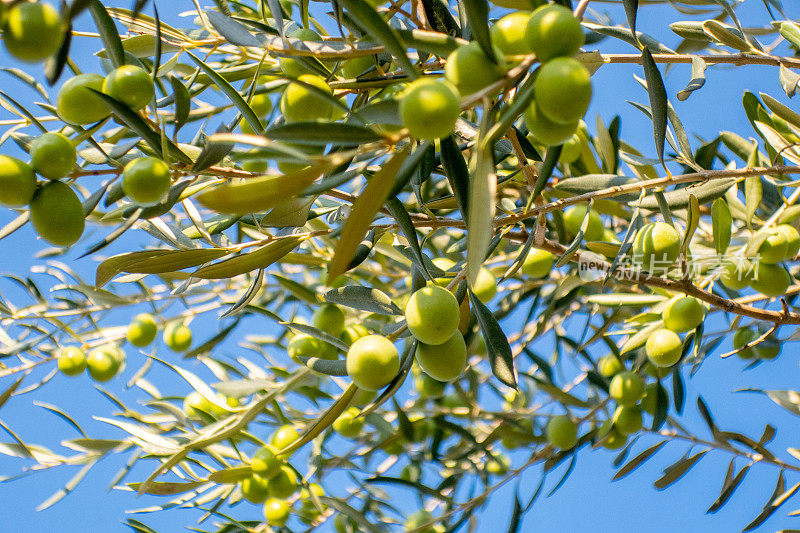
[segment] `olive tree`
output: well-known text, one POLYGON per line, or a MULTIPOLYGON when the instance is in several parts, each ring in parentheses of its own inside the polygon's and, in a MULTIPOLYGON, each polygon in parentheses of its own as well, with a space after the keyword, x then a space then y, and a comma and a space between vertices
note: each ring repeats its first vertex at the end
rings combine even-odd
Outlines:
MULTIPOLYGON (((707 455, 731 460, 719 493, 709 493, 710 513, 722 509, 752 467, 774 471, 778 484, 746 530, 757 528, 799 489, 800 451, 770 446, 779 428, 767 423, 759 436, 718 425, 702 395, 687 403, 685 383, 711 356, 745 368, 771 364, 800 323, 796 308, 800 154, 800 116, 788 104, 800 79, 800 29, 778 0, 763 0, 763 20, 740 22, 737 2, 725 0, 609 1, 441 0, 216 0, 169 25, 161 19, 173 3, 136 1, 129 10, 89 0, 64 3, 2 1, 2 43, 15 64, 3 70, 0 199, 6 220, 0 239, 32 229, 40 238, 31 272, 13 272, 3 279, 25 295, 0 301, 0 406, 31 409, 37 392, 58 379, 97 389, 117 410, 109 415, 98 406, 96 420, 112 427, 116 438, 98 437, 60 407, 37 402, 81 434, 52 449, 27 440, 25 428, 0 424, 7 436, 0 453, 20 459, 22 476, 60 467, 81 467, 40 509, 64 498, 101 459, 121 455, 128 466, 110 482, 132 494, 163 497, 148 513, 189 506, 204 510, 214 531, 312 530, 442 532, 476 527, 497 491, 535 470, 539 487, 518 486, 508 529, 515 532, 546 486, 555 491, 567 480, 577 460, 596 461, 612 450, 619 480, 668 447, 685 454, 667 462, 654 487, 667 489, 707 455), (673 103, 690 98, 721 65, 736 69, 751 130, 727 132, 724 108, 708 114, 719 134, 699 141, 684 127, 673 103), (591 86, 599 68, 637 79, 643 90, 632 106, 652 123, 652 138, 621 139, 621 120, 588 120, 589 104, 621 108, 629 95, 612 95, 591 86), (656 9, 672 13, 656 37, 636 30, 636 21, 656 9), (754 64, 773 70, 773 95, 747 90, 754 64), (685 90, 670 95, 662 78, 667 68, 692 68, 685 90), (419 509, 406 517, 393 503, 394 490, 416 493, 419 509), (97 53, 90 61, 73 61, 78 41, 97 53), (263 506, 264 521, 252 521, 244 500, 263 506), (118 390, 136 387, 137 405, 118 399, 118 390), (706 424, 685 424, 690 411, 706 424)), ((800 393, 755 389, 748 399, 800 414, 800 393)), ((142 520, 127 518, 134 531, 153 531, 142 520)))

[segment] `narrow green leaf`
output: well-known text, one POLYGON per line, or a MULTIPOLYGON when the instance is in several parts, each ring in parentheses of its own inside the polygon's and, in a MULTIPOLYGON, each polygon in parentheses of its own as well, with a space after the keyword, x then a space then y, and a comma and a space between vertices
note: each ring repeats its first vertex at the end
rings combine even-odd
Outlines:
POLYGON ((125 63, 124 49, 119 34, 113 21, 103 4, 98 0, 91 0, 88 6, 106 50, 108 56, 115 68, 122 67, 125 63))
POLYGON ((266 268, 296 248, 307 237, 301 236, 291 236, 273 241, 253 251, 203 267, 191 273, 192 277, 203 279, 226 279, 250 272, 254 270, 266 268))
POLYGON ((661 75, 649 49, 645 47, 642 51, 642 61, 649 98, 652 115, 654 137, 657 153, 662 165, 664 164, 664 145, 666 138, 668 100, 666 90, 661 75))
POLYGON ((403 315, 402 310, 393 303, 389 297, 378 289, 355 285, 351 285, 330 290, 324 296, 327 301, 355 309, 382 315, 403 315))
MULTIPOLYGON (((734 477, 726 477, 726 482, 724 483, 719 496, 711 506, 706 511, 707 514, 714 513, 725 505, 743 480, 752 465, 745 465, 734 477)), ((734 464, 731 461, 731 466, 734 464)))
POLYGON ((470 290, 469 297, 471 306, 477 318, 487 349, 493 374, 504 384, 512 388, 517 389, 517 381, 512 352, 506 336, 493 314, 470 290))
POLYGON ((711 209, 711 215, 713 239, 715 249, 718 254, 724 254, 730 243, 732 231, 732 218, 730 210, 726 201, 722 198, 718 198, 713 203, 711 209))
POLYGON ((637 40, 636 29, 636 24, 638 8, 638 0, 623 0, 623 5, 625 10, 626 16, 633 38, 637 40))
POLYGON ((691 94, 693 92, 702 88, 706 81, 705 77, 706 63, 700 56, 692 56, 692 65, 691 78, 685 89, 684 89, 677 93, 677 97, 679 101, 685 101, 691 94))
POLYGON ((461 0, 460 5, 464 7, 473 37, 478 43, 486 56, 493 62, 497 62, 494 49, 492 45, 488 22, 489 10, 489 6, 487 0, 461 0))
POLYGON ((353 205, 351 212, 342 229, 340 239, 328 268, 328 280, 332 281, 346 270, 347 266, 355 255, 356 248, 365 234, 375 215, 386 201, 389 193, 394 183, 395 176, 409 152, 408 146, 401 151, 394 154, 389 160, 385 162, 380 170, 369 179, 367 185, 353 205))
POLYGON ((709 451, 705 450, 690 457, 684 457, 669 467, 664 471, 664 475, 655 482, 654 485, 658 490, 663 490, 680 479, 684 475, 709 451))
POLYGON ((440 141, 442 166, 451 188, 458 203, 459 209, 466 219, 468 219, 469 191, 470 176, 466 162, 454 136, 450 135, 440 141))
POLYGON ((96 268, 96 288, 102 287, 116 275, 121 272, 142 273, 146 274, 170 272, 192 267, 211 261, 231 253, 228 249, 196 249, 194 250, 148 250, 121 254, 105 260, 96 268))
POLYGON ((469 215, 467 219, 467 278, 471 286, 475 284, 481 267, 486 259, 490 243, 494 234, 494 221, 497 181, 492 150, 481 149, 477 152, 475 172, 470 183, 469 194, 469 215))
POLYGON ((640 466, 667 444, 668 441, 664 440, 648 448, 639 454, 619 469, 612 479, 612 481, 616 481, 628 475, 640 466))
POLYGON ((263 133, 265 137, 276 140, 314 146, 324 146, 328 144, 335 144, 341 146, 354 146, 376 142, 383 138, 371 129, 358 125, 329 122, 325 123, 314 122, 298 122, 286 123, 270 128, 263 133))

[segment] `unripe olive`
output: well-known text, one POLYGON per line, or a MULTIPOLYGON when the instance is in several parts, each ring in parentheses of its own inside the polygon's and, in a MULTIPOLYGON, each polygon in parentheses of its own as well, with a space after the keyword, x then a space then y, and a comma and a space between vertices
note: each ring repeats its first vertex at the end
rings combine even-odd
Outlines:
MULTIPOLYGON (((736 330, 734 333, 732 342, 735 349, 738 349, 756 340, 758 337, 757 333, 751 329, 742 327, 736 330)), ((753 347, 749 347, 737 352, 738 356, 743 359, 753 359, 756 355, 753 347)))
POLYGON ((172 350, 176 352, 183 352, 188 350, 192 342, 192 333, 190 328, 184 324, 180 323, 172 323, 165 328, 163 335, 163 339, 166 345, 172 350))
POLYGON ((278 473, 285 462, 283 459, 277 456, 280 450, 274 446, 268 444, 259 448, 254 454, 250 463, 252 471, 256 474, 266 479, 270 478, 278 473))
MULTIPOLYGON (((334 106, 330 99, 324 97, 306 86, 292 81, 286 88, 280 100, 280 107, 286 121, 290 122, 301 121, 307 121, 330 118, 334 110, 334 106)), ((304 74, 297 77, 298 81, 316 88, 330 95, 334 93, 322 77, 309 74, 304 74)))
POLYGON ((588 108, 592 94, 592 88, 590 74, 583 64, 572 58, 561 57, 549 61, 540 67, 534 88, 535 97, 539 110, 550 120, 557 123, 574 123, 584 116, 588 108))
POLYGON ((772 230, 767 238, 763 241, 759 247, 758 252, 761 262, 768 264, 777 264, 787 257, 788 253, 788 242, 785 234, 781 231, 772 230))
POLYGON ((268 481, 260 476, 254 475, 241 481, 241 488, 243 496, 249 501, 256 504, 264 503, 269 495, 268 488, 268 481))
POLYGON ((656 382, 646 384, 641 401, 641 406, 644 411, 651 415, 654 415, 656 410, 658 390, 659 384, 656 382))
POLYGON ((355 407, 350 407, 335 420, 332 425, 333 429, 343 437, 348 438, 354 438, 360 434, 364 424, 364 420, 363 417, 359 417, 360 413, 359 409, 355 407))
POLYGON ((642 408, 635 406, 628 407, 618 406, 613 415, 613 421, 615 429, 623 435, 629 435, 640 431, 642 427, 642 408))
POLYGON ((609 386, 609 394, 611 398, 615 400, 618 405, 627 406, 634 406, 640 399, 644 391, 644 380, 632 371, 624 371, 614 376, 609 386))
POLYGON ((74 76, 65 83, 58 93, 56 107, 60 118, 69 123, 83 125, 97 122, 109 116, 110 111, 106 103, 93 91, 102 92, 104 78, 98 74, 88 73, 74 76))
POLYGON ((477 278, 472 288, 473 292, 481 302, 488 303, 497 294, 497 281, 493 273, 484 267, 481 267, 478 272, 477 278))
POLYGON ((21 3, 9 8, 5 15, 3 23, 3 42, 9 54, 21 61, 33 63, 43 61, 56 52, 61 45, 64 38, 64 28, 61 17, 51 4, 41 2, 35 3, 21 3))
POLYGON ((466 363, 466 346, 463 335, 456 330, 446 342, 438 345, 429 345, 422 342, 418 343, 416 351, 416 360, 425 373, 438 381, 445 382, 453 381, 461 375, 466 363))
MULTIPOLYGON (((582 153, 582 142, 577 134, 573 134, 563 143, 561 152, 559 156, 559 163, 564 164, 569 164, 573 163, 581 157, 582 153)), ((608 242, 608 238, 606 235, 606 239, 608 242)))
POLYGON ((345 319, 344 311, 337 304, 327 303, 320 306, 313 314, 311 322, 312 326, 334 336, 340 335, 344 329, 345 319))
POLYGON ((705 311, 701 302, 696 298, 689 296, 683 296, 669 303, 662 313, 662 316, 665 327, 675 332, 680 333, 696 329, 703 321, 705 311))
POLYGON ((171 183, 171 173, 168 165, 163 161, 155 157, 145 157, 135 159, 126 164, 123 171, 123 190, 130 199, 137 203, 145 205, 158 203, 169 190, 171 183))
POLYGON ((77 152, 71 141, 64 134, 49 132, 41 135, 34 140, 30 146, 31 166, 40 174, 50 179, 59 179, 73 171, 77 161, 77 152))
POLYGON ((548 443, 559 450, 571 449, 577 442, 577 426, 568 415, 559 415, 550 418, 546 427, 546 435, 548 443))
POLYGON ((445 69, 445 79, 456 87, 462 96, 466 96, 478 92, 488 85, 502 78, 504 74, 504 69, 487 57, 476 40, 455 49, 447 58, 445 69))
POLYGON ((58 357, 58 368, 65 376, 75 376, 80 374, 87 368, 87 357, 83 350, 74 346, 72 347, 68 347, 61 350, 58 357))
POLYGON ((140 67, 132 65, 124 65, 115 69, 105 77, 102 89, 104 93, 136 110, 143 108, 151 101, 154 95, 154 84, 150 74, 140 67))
POLYGON ((30 204, 30 217, 34 228, 40 237, 57 246, 69 246, 75 243, 82 235, 85 224, 85 218, 82 203, 74 191, 67 184, 57 181, 45 183, 35 194, 30 204))
POLYGON ((542 278, 548 276, 551 271, 556 258, 548 251, 540 249, 531 249, 525 258, 520 269, 524 275, 535 278, 542 278))
POLYGON ((301 333, 293 336, 287 347, 287 354, 294 360, 298 360, 299 357, 314 357, 324 359, 334 360, 338 358, 338 354, 335 347, 328 343, 306 334, 301 333))
POLYGON ((96 348, 89 352, 87 359, 87 365, 89 373, 92 379, 98 382, 105 382, 111 380, 118 372, 122 364, 122 362, 119 351, 115 348, 110 346, 96 348))
POLYGON ((775 297, 784 295, 786 291, 792 283, 792 279, 788 272, 780 265, 775 265, 767 264, 762 261, 758 263, 755 276, 749 282, 750 287, 756 291, 767 296, 775 297))
POLYGON ((459 97, 455 89, 448 83, 427 78, 421 78, 410 83, 407 88, 403 91, 399 107, 400 116, 404 126, 408 129, 411 136, 424 140, 432 140, 450 135, 454 130, 456 121, 460 113, 459 97))
MULTIPOLYGON (((571 237, 575 236, 579 231, 587 212, 587 206, 583 205, 576 205, 567 209, 564 213, 564 223, 567 234, 571 237)), ((584 241, 599 241, 603 239, 604 229, 602 221, 597 211, 591 210, 589 216, 587 227, 584 236, 584 241)))
POLYGON ((274 527, 280 527, 285 525, 291 515, 291 508, 285 500, 274 498, 268 498, 264 504, 264 514, 267 524, 274 527))
POLYGON ((345 327, 340 336, 340 337, 346 344, 350 345, 357 340, 370 334, 369 330, 366 327, 359 323, 356 323, 349 326, 345 327))
POLYGON ((522 11, 518 11, 506 15, 501 18, 491 26, 490 31, 492 43, 505 55, 522 55, 532 53, 526 39, 526 28, 530 15, 522 11))
POLYGON ((29 204, 34 196, 37 184, 34 172, 30 165, 20 160, 10 156, 0 155, 0 204, 10 207, 20 207, 29 204))
POLYGON ((289 465, 283 465, 278 473, 269 479, 267 485, 267 489, 269 496, 276 498, 284 499, 288 498, 297 491, 299 485, 296 473, 289 465))
POLYGON ((536 55, 539 60, 544 63, 553 58, 561 56, 572 56, 576 54, 584 42, 584 35, 580 23, 570 10, 562 6, 553 4, 547 4, 536 9, 529 18, 525 31, 525 35, 528 46, 536 55))
POLYGON ((670 225, 663 222, 656 222, 644 226, 637 232, 633 246, 633 257, 635 262, 648 272, 658 274, 666 272, 675 261, 680 253, 681 240, 678 232, 670 225))
POLYGON ((526 110, 524 115, 526 125, 535 141, 546 146, 555 146, 563 144, 574 135, 577 130, 579 124, 579 120, 566 123, 558 123, 551 120, 539 109, 536 101, 533 101, 526 110))
POLYGON ((785 259, 794 259, 800 251, 800 233, 795 227, 788 224, 777 225, 775 229, 783 234, 787 241, 787 251, 785 259))
POLYGON ((279 428, 271 435, 270 444, 280 451, 288 447, 298 440, 300 436, 296 429, 289 425, 284 425, 279 428))
POLYGON ((503 476, 507 474, 510 466, 510 461, 508 457, 503 454, 495 454, 495 456, 491 458, 487 458, 486 469, 487 473, 498 476, 503 476))
POLYGON ((727 288, 736 291, 743 289, 748 286, 751 277, 750 272, 751 266, 745 259, 737 262, 733 261, 729 261, 724 263, 721 268, 722 270, 718 281, 727 288))
POLYGON ((599 442, 605 449, 614 450, 624 447, 627 438, 614 428, 613 419, 607 419, 601 426, 598 431, 599 442))
POLYGON ((667 329, 658 329, 649 336, 645 345, 645 351, 648 358, 652 363, 658 367, 669 367, 674 365, 680 360, 682 349, 682 342, 679 336, 671 330, 667 329))
POLYGON ((405 316, 408 328, 413 335, 421 342, 434 345, 443 343, 449 340, 458 327, 460 316, 459 305, 453 294, 441 287, 434 285, 429 285, 418 290, 410 297, 405 309, 405 316))
POLYGON ((151 314, 143 313, 136 316, 129 326, 126 335, 128 342, 138 347, 143 347, 152 343, 156 339, 158 328, 155 319, 151 314))
POLYGON ((349 349, 346 360, 346 366, 348 374, 353 381, 359 388, 370 391, 376 391, 389 384, 399 371, 399 355, 393 343, 385 337, 378 335, 369 335, 354 342, 349 349))
POLYGON ((601 375, 607 378, 610 378, 619 373, 625 370, 625 368, 616 356, 612 354, 607 354, 598 361, 598 370, 601 375))

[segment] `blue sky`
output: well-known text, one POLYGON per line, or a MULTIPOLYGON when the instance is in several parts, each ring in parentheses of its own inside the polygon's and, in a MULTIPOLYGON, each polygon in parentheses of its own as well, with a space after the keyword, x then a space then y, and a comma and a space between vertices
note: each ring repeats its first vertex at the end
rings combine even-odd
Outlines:
MULTIPOLYGON (((717 515, 704 516, 705 509, 716 499, 731 455, 712 451, 678 483, 659 493, 651 485, 664 468, 679 458, 688 447, 674 442, 632 475, 612 484, 614 452, 582 450, 570 479, 554 496, 540 499, 525 518, 521 531, 737 531, 757 515, 772 491, 778 472, 774 467, 755 467, 731 500, 717 515)), ((58 489, 77 471, 68 468, 54 469, 0 486, 0 529, 11 532, 68 531, 123 531, 124 511, 164 502, 151 496, 135 499, 131 493, 106 490, 108 482, 126 459, 114 456, 94 468, 72 494, 48 510, 36 513, 33 508, 58 489)), ((786 447, 796 446, 797 420, 764 397, 732 392, 742 388, 788 389, 796 387, 798 372, 795 344, 787 344, 780 359, 745 372, 739 359, 721 360, 717 355, 730 348, 726 341, 691 380, 687 378, 687 403, 683 423, 704 437, 708 436, 694 406, 696 396, 702 392, 720 427, 758 437, 767 421, 779 428, 771 449, 784 458, 786 447)), ((668 93, 696 148, 699 144, 692 134, 711 139, 719 130, 731 130, 746 138, 754 135, 740 106, 742 91, 765 92, 796 108, 782 93, 775 67, 708 68, 706 86, 682 103, 673 97, 689 80, 689 65, 679 65, 664 75, 668 93)), ((31 404, 34 400, 57 405, 75 417, 92 436, 113 438, 121 435, 105 424, 91 420, 92 415, 108 416, 113 410, 85 376, 74 379, 56 376, 47 386, 32 393, 15 397, 0 410, 0 418, 29 442, 43 443, 58 451, 58 441, 78 435, 52 415, 31 404)), ((607 124, 616 113, 623 117, 622 138, 650 156, 654 154, 651 123, 625 100, 647 103, 646 93, 632 78, 642 70, 634 65, 606 65, 594 77, 595 98, 586 120, 592 130, 596 114, 607 124)), ((32 256, 45 247, 27 227, 0 242, 0 270, 21 274, 44 261, 32 256)), ((499 491, 481 516, 478 531, 505 531, 511 511, 514 484, 499 491)), ((664 7, 644 5, 639 13, 639 30, 667 38, 667 44, 678 42, 665 30, 667 22, 691 18, 664 7)), ((173 510, 168 512, 135 516, 159 531, 179 531, 194 525, 196 511, 173 510)), ((61 260, 91 280, 95 264, 90 258, 77 259, 86 243, 94 242, 105 228, 95 232, 61 260)), ((761 2, 750 0, 737 12, 749 27, 769 20, 761 2)), ((765 531, 799 526, 784 514, 799 505, 792 499, 759 529, 765 531)), ((93 41, 78 38, 72 55, 87 70, 101 71, 94 58, 80 58, 80 53, 95 50, 93 41)), ((163 19, 178 26, 176 12, 192 9, 191 1, 158 2, 163 19)), ((536 488, 541 467, 533 467, 521 478, 520 495, 524 502, 536 488)), ((152 379, 171 394, 185 394, 189 389, 164 371, 152 379)), ((125 379, 116 379, 109 387, 131 405, 145 398, 140 390, 121 390, 125 379)), ((260 518, 260 507, 243 503, 233 513, 242 520, 260 518)), ((0 475, 17 473, 22 461, 0 456, 0 475)), ((10 284, 0 280, 0 294, 16 304, 22 294, 10 284)), ((407 491, 397 490, 397 505, 412 511, 417 504, 407 491)), ((16 96, 26 90, 20 83, 3 76, 1 86, 16 96)), ((1 65, 25 68, 41 78, 42 67, 19 65, 2 53, 1 65)), ((108 255, 130 249, 138 242, 125 238, 108 249, 108 255)), ((631 47, 606 40, 601 45, 604 51, 635 52, 631 47)), ((719 312, 705 324, 707 332, 727 327, 719 312)), ((620 9, 605 3, 596 3, 602 10, 608 9, 618 24, 624 20, 620 9)), ((107 324, 125 324, 128 311, 109 315, 107 324)), ((144 479, 152 465, 136 469, 129 479, 144 479)), ((657 441, 645 436, 634 450, 639 451, 657 441)), ((13 218, 9 211, 0 209, 0 226, 13 218)), ((242 330, 264 327, 263 322, 251 319, 242 330)), ((504 324, 508 332, 519 326, 511 319, 504 324)), ((236 348, 226 344, 221 351, 230 356, 236 348)), ((130 364, 124 377, 128 379, 138 365, 130 364)), ((549 487, 559 479, 559 471, 550 475, 549 487)), ((788 16, 800 16, 797 6, 791 7, 788 16)), ((0 150, 8 154, 12 146, 7 142, 0 150)), ((202 325, 216 326, 211 316, 202 325)), ((79 27, 88 28, 85 15, 79 27)), ((192 371, 203 372, 198 366, 188 366, 192 371)), ((798 481, 789 474, 788 485, 798 481)), ((781 336, 792 333, 784 327, 781 336)), ((127 7, 129 2, 112 2, 127 7)), ((523 457, 515 454, 516 465, 523 457)), ((9 114, 2 110, 0 120, 9 114)))

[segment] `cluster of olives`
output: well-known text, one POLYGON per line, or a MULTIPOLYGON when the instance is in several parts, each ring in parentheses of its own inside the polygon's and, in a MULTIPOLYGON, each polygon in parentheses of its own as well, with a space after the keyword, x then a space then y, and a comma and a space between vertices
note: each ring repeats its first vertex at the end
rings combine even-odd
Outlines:
POLYGON ((0 154, 0 204, 10 207, 18 207, 29 206, 30 218, 35 230, 43 239, 57 246, 70 246, 78 240, 84 231, 85 219, 83 206, 79 198, 69 185, 59 180, 73 171, 77 160, 77 152, 71 140, 61 133, 49 132, 41 135, 30 144, 30 164, 10 156, 0 154), (36 172, 49 180, 43 183, 37 182, 36 172))
MULTIPOLYGON (((561 145, 574 136, 591 100, 592 90, 590 74, 584 65, 572 57, 577 53, 585 41, 580 23, 567 8, 553 4, 538 7, 530 16, 525 27, 524 42, 542 63, 538 71, 534 89, 535 100, 525 112, 525 121, 530 132, 539 143, 548 146, 561 145)), ((520 16, 511 13, 509 21, 499 20, 500 28, 511 26, 520 16)), ((521 48, 523 44, 518 37, 513 41, 514 50, 521 48)))
POLYGON ((750 360, 748 359, 770 360, 774 359, 780 354, 781 348, 781 344, 773 334, 768 335, 764 340, 753 346, 744 347, 761 337, 761 334, 750 328, 743 327, 737 329, 733 337, 733 347, 737 350, 737 354, 740 358, 750 360))
POLYGON ((125 362, 125 353, 116 345, 105 345, 91 350, 88 355, 79 347, 66 347, 59 352, 57 363, 60 371, 67 376, 77 376, 87 370, 93 380, 99 382, 107 382, 118 374, 125 362))
POLYGON ((800 234, 796 228, 788 224, 782 224, 767 230, 761 230, 768 233, 757 250, 758 261, 755 265, 745 258, 728 260, 723 266, 719 280, 722 285, 729 289, 737 291, 749 286, 757 292, 771 297, 782 296, 792 283, 791 275, 781 264, 781 262, 795 258, 800 250, 800 234))
MULTIPOLYGON (((142 313, 135 316, 129 325, 126 334, 126 339, 133 345, 137 347, 144 347, 150 345, 156 338, 158 331, 158 326, 153 315, 146 313, 142 313)), ((192 333, 190 328, 186 324, 175 322, 166 326, 163 333, 163 339, 168 348, 176 352, 185 352, 190 348, 192 341, 192 333)))
POLYGON ((296 471, 279 452, 294 443, 299 437, 297 430, 290 425, 279 427, 269 438, 268 443, 257 450, 250 460, 251 475, 240 482, 240 489, 245 499, 256 504, 263 504, 266 521, 270 526, 277 527, 285 525, 289 518, 294 515, 304 522, 310 524, 317 520, 326 507, 318 501, 324 494, 322 487, 315 483, 310 483, 307 487, 302 487, 296 471), (289 500, 300 489, 299 506, 294 511, 289 500))

